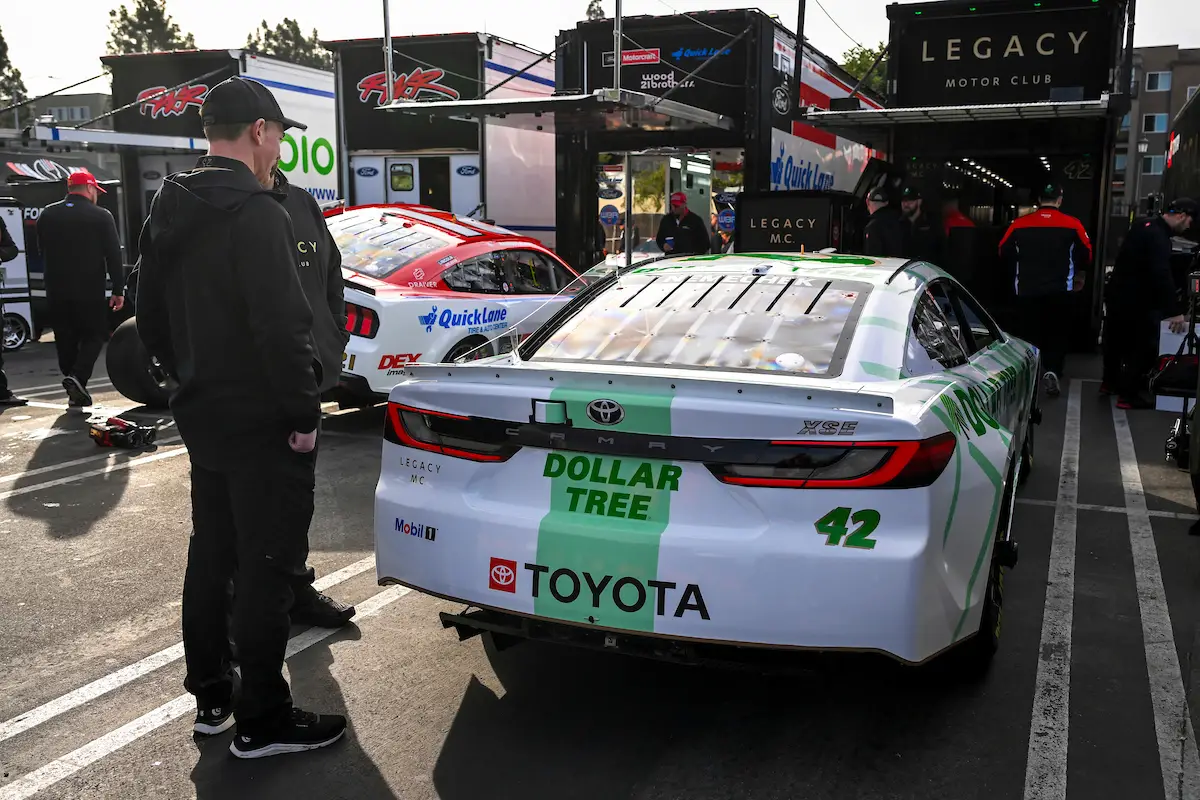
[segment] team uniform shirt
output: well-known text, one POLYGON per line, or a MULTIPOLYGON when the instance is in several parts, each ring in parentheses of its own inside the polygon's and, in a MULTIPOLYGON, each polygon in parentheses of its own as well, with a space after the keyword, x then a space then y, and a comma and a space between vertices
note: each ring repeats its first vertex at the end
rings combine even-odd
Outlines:
POLYGON ((1044 207, 1013 221, 1001 241, 999 247, 1000 256, 1006 263, 1015 265, 1014 290, 1018 297, 1038 296, 1070 292, 1092 258, 1092 247, 1088 234, 1079 220, 1052 207, 1044 207))

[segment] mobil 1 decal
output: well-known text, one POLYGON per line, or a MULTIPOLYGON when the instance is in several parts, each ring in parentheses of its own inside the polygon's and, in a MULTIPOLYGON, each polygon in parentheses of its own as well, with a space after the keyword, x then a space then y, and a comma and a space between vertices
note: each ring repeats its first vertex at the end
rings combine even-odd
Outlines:
MULTIPOLYGON (((536 563, 524 564, 521 578, 530 587, 536 615, 638 631, 654 632, 656 620, 662 617, 710 619, 700 585, 659 579, 659 547, 679 491, 683 469, 670 461, 550 451, 545 458, 542 477, 550 483, 550 509, 539 525, 536 563)), ((571 423, 580 428, 631 433, 671 435, 671 396, 614 392, 600 397, 591 392, 561 389, 552 392, 552 400, 565 402, 571 423)))

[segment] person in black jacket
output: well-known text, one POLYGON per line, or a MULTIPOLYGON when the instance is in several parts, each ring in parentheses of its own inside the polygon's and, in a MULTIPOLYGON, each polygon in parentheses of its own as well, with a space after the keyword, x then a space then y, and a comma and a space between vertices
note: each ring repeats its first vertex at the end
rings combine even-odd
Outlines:
POLYGON ((1092 259, 1092 246, 1088 235, 1080 220, 1060 211, 1064 192, 1055 184, 1047 184, 1039 190, 1039 209, 1013 221, 999 243, 999 255, 1009 274, 1015 275, 1014 332, 1041 350, 1042 382, 1049 396, 1058 396, 1064 367, 1067 337, 1071 311, 1071 293, 1082 289, 1087 268, 1092 259))
POLYGON ((72 407, 90 406, 93 401, 86 388, 108 335, 105 277, 106 271, 113 287, 107 306, 119 311, 124 305, 123 294, 125 275, 120 243, 114 219, 109 211, 97 205, 99 195, 106 192, 90 172, 77 170, 67 178, 68 196, 63 200, 47 206, 37 218, 36 232, 45 267, 45 286, 63 384, 72 407))
POLYGON ((670 197, 671 212, 662 218, 656 237, 656 242, 666 255, 695 255, 708 253, 710 249, 710 241, 708 228, 701 217, 689 210, 686 194, 682 192, 675 192, 670 197))
MULTIPOLYGON (((313 314, 312 336, 317 358, 321 365, 322 378, 317 389, 323 393, 336 386, 340 378, 342 357, 349 339, 340 253, 318 204, 310 193, 289 183, 277 167, 274 172, 274 191, 284 196, 283 204, 291 219, 295 236, 300 282, 313 314)), ((295 601, 289 615, 293 624, 333 628, 347 624, 355 614, 355 607, 336 600, 314 589, 315 572, 310 566, 292 585, 295 601)), ((313 452, 315 457, 319 447, 315 445, 313 452)))
POLYGON ((237 645, 243 686, 236 708, 238 730, 229 750, 240 759, 315 749, 335 742, 345 733, 345 717, 313 714, 293 707, 289 687, 281 672, 289 633, 294 583, 305 575, 309 528, 314 510, 315 454, 323 367, 312 346, 313 316, 300 279, 296 235, 281 192, 274 191, 274 174, 285 129, 303 126, 285 117, 271 93, 256 81, 234 76, 210 90, 200 111, 210 150, 191 171, 170 175, 154 198, 141 234, 136 327, 149 353, 178 384, 169 401, 191 461, 193 535, 190 542, 182 605, 187 690, 197 697, 196 733, 212 735, 232 727, 235 690, 225 609, 229 579, 236 579, 232 636, 237 645))
POLYGON ((881 189, 875 189, 867 196, 866 203, 870 217, 864 229, 864 254, 868 256, 905 258, 908 249, 905 230, 900 211, 890 205, 887 193, 881 189))
POLYGON ((1103 337, 1104 369, 1101 391, 1106 394, 1117 393, 1119 408, 1154 408, 1154 403, 1147 395, 1146 375, 1153 369, 1158 356, 1161 322, 1166 321, 1173 333, 1181 333, 1188 327, 1170 269, 1171 237, 1186 232, 1198 217, 1198 204, 1190 198, 1181 198, 1172 202, 1161 216, 1143 217, 1134 221, 1120 248, 1105 293, 1105 316, 1103 337))
MULTIPOLYGON (((22 406, 27 405, 27 400, 16 397, 9 387, 3 364, 3 349, 0 345, 0 406, 22 406)), ((0 263, 5 263, 16 259, 20 252, 15 242, 10 235, 2 218, 0 218, 0 263)), ((0 317, 3 311, 2 303, 0 303, 0 317)))
POLYGON ((902 192, 901 209, 905 230, 906 253, 905 257, 937 264, 939 260, 938 236, 932 222, 923 209, 923 198, 918 188, 909 186, 902 192))

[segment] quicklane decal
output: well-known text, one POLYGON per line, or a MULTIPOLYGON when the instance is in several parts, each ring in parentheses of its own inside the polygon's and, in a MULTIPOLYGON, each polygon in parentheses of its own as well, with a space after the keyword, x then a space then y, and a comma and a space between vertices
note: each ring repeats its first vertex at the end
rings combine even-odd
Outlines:
MULTIPOLYGON (((536 564, 527 565, 530 589, 534 594, 534 612, 540 616, 652 633, 656 617, 694 615, 709 619, 699 585, 658 580, 659 545, 670 518, 671 503, 679 488, 682 468, 669 461, 551 452, 546 455, 542 477, 550 482, 550 511, 540 522, 536 564)), ((671 395, 619 393, 597 394, 580 390, 559 389, 552 392, 550 400, 564 402, 573 425, 585 429, 667 435, 671 433, 671 395), (597 400, 609 400, 621 405, 624 414, 616 424, 600 425, 588 417, 587 405, 597 400)))
POLYGON ((455 311, 449 308, 439 311, 437 306, 433 306, 430 312, 417 317, 419 324, 424 326, 427 333, 432 331, 435 325, 448 329, 453 328, 466 327, 470 333, 479 333, 506 328, 507 308, 496 309, 480 308, 463 311, 455 311))

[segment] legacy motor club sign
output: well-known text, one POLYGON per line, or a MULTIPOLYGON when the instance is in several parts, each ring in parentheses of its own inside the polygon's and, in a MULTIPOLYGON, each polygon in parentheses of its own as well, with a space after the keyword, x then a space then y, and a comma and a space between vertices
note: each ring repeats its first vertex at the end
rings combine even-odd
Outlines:
MULTIPOLYGON (((337 100, 344 113, 346 142, 349 150, 409 151, 436 148, 459 148, 473 151, 479 148, 479 125, 453 119, 415 116, 398 111, 379 111, 387 97, 387 80, 381 41, 372 40, 329 44, 340 51, 341 74, 337 100)), ((393 38, 393 98, 418 102, 474 99, 482 93, 482 66, 478 37, 474 35, 449 35, 416 39, 393 38)))
POLYGON ((114 130, 130 133, 203 138, 203 131, 199 110, 210 88, 238 73, 238 63, 227 50, 214 52, 153 54, 105 57, 101 61, 112 69, 113 108, 133 104, 129 108, 114 115, 114 130))
POLYGON ((1115 42, 1110 9, 1099 3, 1085 7, 986 14, 962 14, 954 16, 912 16, 892 28, 895 57, 896 104, 905 107, 1094 100, 1108 89, 1115 42))
POLYGON ((760 195, 741 194, 737 200, 735 238, 735 252, 771 252, 804 250, 812 252, 829 246, 831 235, 830 229, 832 205, 827 198, 804 196, 799 193, 774 191, 760 195))

